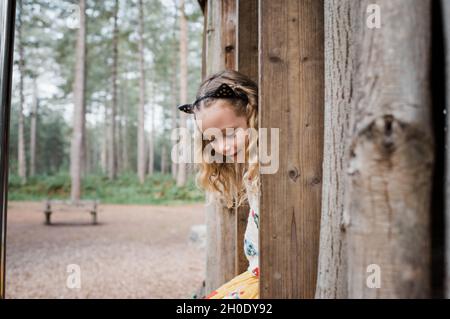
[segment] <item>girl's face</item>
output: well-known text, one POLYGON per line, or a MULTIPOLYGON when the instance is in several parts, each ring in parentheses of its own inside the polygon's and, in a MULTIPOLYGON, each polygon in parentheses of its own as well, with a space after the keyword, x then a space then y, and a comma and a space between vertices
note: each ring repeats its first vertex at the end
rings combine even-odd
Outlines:
POLYGON ((195 123, 202 133, 204 139, 209 140, 214 150, 220 154, 236 159, 239 153, 243 152, 245 150, 247 131, 247 121, 245 116, 237 116, 234 111, 232 105, 223 99, 219 99, 206 108, 202 108, 195 111, 195 123), (222 133, 222 138, 213 135, 211 130, 206 131, 211 128, 219 129, 222 133))

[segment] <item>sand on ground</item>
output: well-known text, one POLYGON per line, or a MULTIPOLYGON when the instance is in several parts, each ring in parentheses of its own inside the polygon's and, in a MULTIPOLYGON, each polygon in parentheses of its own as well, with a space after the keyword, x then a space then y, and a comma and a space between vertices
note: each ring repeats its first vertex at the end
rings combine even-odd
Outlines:
POLYGON ((119 205, 99 204, 98 225, 90 225, 91 217, 88 211, 80 208, 65 208, 61 205, 55 207, 55 211, 52 215, 52 226, 44 225, 43 202, 8 202, 8 213, 6 261, 6 298, 190 298, 201 286, 205 272, 205 249, 189 239, 192 225, 204 224, 204 204, 196 204, 180 206, 119 205), (77 288, 79 282, 81 287, 77 288))

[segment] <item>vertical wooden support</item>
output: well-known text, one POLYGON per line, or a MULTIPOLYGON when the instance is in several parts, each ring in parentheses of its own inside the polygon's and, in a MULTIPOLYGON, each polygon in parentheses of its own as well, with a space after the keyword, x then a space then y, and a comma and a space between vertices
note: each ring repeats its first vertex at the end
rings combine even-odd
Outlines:
MULTIPOLYGON (((238 274, 237 264, 239 266, 237 254, 239 250, 243 250, 243 244, 237 240, 238 223, 239 218, 235 209, 228 209, 219 205, 218 203, 213 202, 206 205, 207 243, 207 258, 205 288, 207 294, 208 293, 231 279, 238 274)), ((205 20, 204 58, 205 60, 203 73, 205 77, 213 73, 226 69, 236 69, 236 0, 221 0, 219 1, 206 1, 204 10, 206 22, 205 20)))
POLYGON ((351 102, 353 90, 353 69, 355 54, 354 45, 352 41, 355 28, 354 22, 355 18, 359 19, 359 1, 349 0, 325 0, 325 78, 324 151, 321 224, 319 258, 316 298, 347 298, 347 262, 344 219, 345 182, 346 164, 348 160, 346 144, 349 127, 349 115, 351 111, 351 102))
MULTIPOLYGON (((248 76, 256 82, 258 81, 258 0, 222 0, 218 1, 208 1, 204 2, 205 25, 203 61, 203 77, 224 69, 235 69, 248 76)), ((207 219, 207 251, 206 288, 207 293, 246 270, 248 266, 248 262, 245 256, 243 243, 249 209, 249 205, 244 205, 237 209, 227 209, 211 202, 206 209, 207 219)))
POLYGON ((237 7, 237 13, 238 17, 237 24, 238 24, 237 31, 237 70, 242 73, 250 77, 256 83, 258 83, 258 7, 258 0, 238 0, 237 7))
POLYGON ((280 128, 279 144, 279 169, 277 173, 261 175, 262 190, 261 199, 260 257, 261 271, 260 293, 262 298, 313 298, 315 294, 319 240, 321 204, 323 141, 324 77, 324 36, 323 1, 289 0, 274 1, 270 0, 259 0, 259 44, 260 60, 259 77, 260 103, 259 122, 261 128, 280 128))
MULTIPOLYGON (((237 16, 236 40, 237 44, 236 51, 236 60, 237 70, 251 78, 256 83, 258 83, 258 0, 237 0, 237 4, 236 8, 237 16)), ((248 267, 248 262, 244 253, 244 248, 243 244, 249 210, 249 206, 245 205, 238 208, 236 212, 236 239, 237 243, 236 262, 236 270, 237 274, 244 272, 248 267)))
POLYGON ((236 272, 235 266, 236 240, 236 229, 235 225, 236 219, 235 209, 228 209, 215 202, 211 202, 206 207, 207 242, 206 248, 207 252, 206 276, 205 287, 206 293, 210 292, 234 277, 236 272))
POLYGON ((431 121, 430 88, 429 84, 430 68, 431 0, 380 0, 376 2, 378 7, 369 11, 373 14, 380 10, 381 28, 369 28, 366 22, 368 6, 374 3, 370 0, 362 0, 359 14, 361 26, 355 39, 357 47, 355 86, 351 117, 349 160, 347 164, 347 197, 345 210, 348 214, 347 238, 348 248, 348 282, 349 298, 425 298, 430 296, 430 209, 434 155, 431 121))

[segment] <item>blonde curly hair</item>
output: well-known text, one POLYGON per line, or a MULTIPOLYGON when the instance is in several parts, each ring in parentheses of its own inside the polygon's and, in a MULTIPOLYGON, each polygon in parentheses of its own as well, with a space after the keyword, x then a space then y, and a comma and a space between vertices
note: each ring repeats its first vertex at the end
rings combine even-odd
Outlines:
MULTIPOLYGON (((195 152, 201 152, 198 156, 203 160, 197 165, 198 171, 196 175, 196 183, 198 187, 208 192, 228 208, 240 207, 248 199, 247 189, 252 192, 257 193, 259 189, 258 134, 249 139, 245 146, 245 159, 244 163, 226 163, 225 159, 220 163, 205 158, 207 152, 203 152, 205 147, 211 142, 203 139, 203 136, 197 126, 197 138, 202 140, 194 145, 201 145, 201 149, 197 147, 195 152)), ((224 83, 231 87, 237 93, 244 93, 248 99, 248 103, 241 99, 229 99, 229 102, 235 112, 236 116, 246 116, 248 129, 253 129, 254 132, 258 133, 258 88, 255 82, 241 73, 231 70, 225 70, 220 72, 213 74, 206 78, 199 87, 196 97, 197 98, 215 90, 224 83)), ((210 97, 203 100, 196 106, 197 109, 208 108, 218 99, 210 97)))

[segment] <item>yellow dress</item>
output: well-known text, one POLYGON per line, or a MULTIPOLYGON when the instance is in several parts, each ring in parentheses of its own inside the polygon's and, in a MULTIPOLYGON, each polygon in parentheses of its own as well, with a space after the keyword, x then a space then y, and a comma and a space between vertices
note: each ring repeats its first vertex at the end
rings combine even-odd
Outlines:
POLYGON ((244 237, 244 251, 249 264, 247 270, 215 290, 205 297, 207 299, 259 299, 259 239, 258 235, 259 229, 259 192, 256 194, 249 192, 247 187, 248 198, 250 209, 247 221, 247 225, 244 237))

